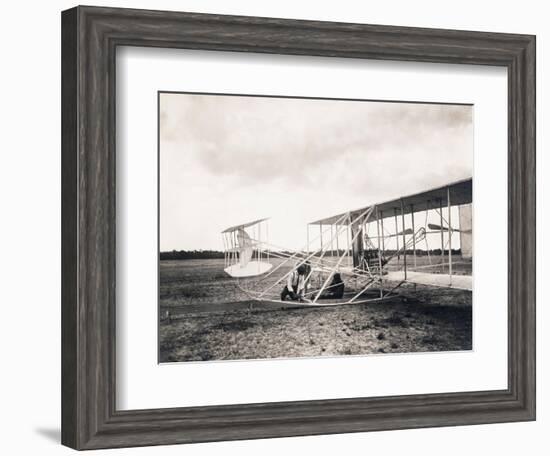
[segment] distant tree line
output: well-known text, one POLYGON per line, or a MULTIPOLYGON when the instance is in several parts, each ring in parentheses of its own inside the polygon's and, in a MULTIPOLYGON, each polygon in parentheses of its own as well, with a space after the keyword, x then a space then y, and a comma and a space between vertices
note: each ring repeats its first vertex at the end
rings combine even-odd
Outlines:
MULTIPOLYGON (((160 260, 181 260, 204 259, 224 259, 224 252, 215 250, 174 250, 166 252, 160 252, 160 260)), ((325 251, 324 257, 337 256, 344 254, 346 251, 345 249, 325 251)), ((427 250, 417 249, 415 254, 418 256, 428 255, 427 250)), ((430 255, 441 255, 441 249, 434 249, 429 251, 430 255)), ((286 256, 291 256, 296 252, 288 251, 284 251, 280 253, 286 256)), ((452 255, 457 255, 461 254, 461 249, 452 249, 452 255)), ((395 250, 388 249, 384 251, 386 255, 391 255, 395 253, 395 250)), ((407 255, 413 255, 413 250, 411 249, 407 249, 407 255)), ((262 251, 262 257, 265 261, 266 256, 266 252, 262 251)), ((232 254, 238 259, 238 251, 232 254)), ((444 254, 448 255, 448 250, 444 250, 444 254)), ((320 256, 319 252, 314 255, 316 257, 320 256)), ((258 252, 254 251, 254 256, 256 256, 258 252)), ((302 252, 303 255, 307 255, 307 252, 302 252)))
MULTIPOLYGON (((337 256, 342 255, 346 253, 346 249, 342 249, 338 250, 334 249, 335 250, 328 250, 324 253, 324 257, 337 256)), ((416 256, 427 256, 429 251, 421 249, 416 249, 416 256)), ((428 254, 437 256, 442 254, 442 249, 431 249, 428 254)), ((396 253, 396 249, 384 249, 385 255, 392 255, 396 253)), ((452 249, 451 252, 452 255, 457 255, 461 254, 461 249, 452 249)), ((413 255, 413 248, 405 250, 407 255, 413 255)), ((445 249, 443 254, 448 255, 449 251, 445 249)), ((321 255, 318 251, 314 256, 319 256, 321 255)), ((401 250, 399 255, 403 255, 403 251, 401 250)), ((375 251, 378 249, 374 249, 375 251)))
POLYGON ((221 251, 213 250, 173 250, 168 252, 160 252, 160 260, 181 260, 204 259, 223 259, 225 254, 221 251))
MULTIPOLYGON (((438 256, 442 255, 442 251, 439 247, 439 249, 432 249, 428 251, 421 249, 416 249, 416 256, 424 256, 431 255, 438 256)), ((451 255, 459 255, 462 253, 460 249, 451 249, 451 255)), ((386 248, 385 253, 387 255, 392 255, 396 253, 395 249, 391 250, 386 248)), ((407 255, 413 255, 414 251, 413 249, 407 249, 406 252, 407 255)), ((450 250, 446 249, 443 252, 444 255, 448 255, 450 250)), ((403 251, 400 251, 400 255, 403 255, 403 251)))

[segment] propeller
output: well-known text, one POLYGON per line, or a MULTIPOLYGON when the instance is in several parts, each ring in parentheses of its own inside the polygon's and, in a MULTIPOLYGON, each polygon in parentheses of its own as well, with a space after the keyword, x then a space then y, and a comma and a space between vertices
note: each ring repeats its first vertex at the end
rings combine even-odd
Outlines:
POLYGON ((396 234, 391 234, 390 237, 400 236, 405 235, 411 235, 413 234, 413 230, 409 228, 396 234))
MULTIPOLYGON (((448 231, 448 229, 447 227, 443 227, 439 225, 433 224, 428 224, 428 228, 432 230, 441 231, 448 231)), ((451 228, 451 231, 456 232, 461 232, 461 229, 451 228)))

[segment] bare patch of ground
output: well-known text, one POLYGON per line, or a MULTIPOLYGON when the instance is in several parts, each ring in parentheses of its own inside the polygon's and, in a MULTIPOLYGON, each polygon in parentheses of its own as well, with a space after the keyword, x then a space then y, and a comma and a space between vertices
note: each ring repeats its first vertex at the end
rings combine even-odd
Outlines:
MULTIPOLYGON (((280 304, 251 303, 235 281, 223 272, 224 260, 188 260, 184 261, 162 261, 160 265, 160 295, 159 362, 200 361, 329 356, 468 350, 472 350, 472 293, 467 291, 420 286, 416 289, 408 284, 399 289, 399 295, 389 301, 316 308, 312 307, 281 309, 280 304)), ((387 283, 388 290, 393 284, 387 283)))
POLYGON ((160 362, 227 360, 354 355, 378 353, 403 353, 437 351, 471 350, 472 346, 471 305, 437 304, 429 302, 429 290, 416 293, 423 296, 424 302, 416 299, 408 299, 405 303, 400 297, 392 302, 350 305, 334 307, 289 309, 270 311, 231 311, 212 314, 190 314, 177 319, 162 321, 160 328, 160 362))

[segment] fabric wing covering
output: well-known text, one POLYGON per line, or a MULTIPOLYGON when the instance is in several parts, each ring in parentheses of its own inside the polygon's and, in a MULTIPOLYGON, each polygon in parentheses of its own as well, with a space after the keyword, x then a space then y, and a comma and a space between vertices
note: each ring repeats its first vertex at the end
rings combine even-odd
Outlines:
MULTIPOLYGON (((435 209, 441 206, 446 207, 448 203, 448 191, 450 195, 451 206, 470 204, 472 201, 472 179, 470 178, 432 189, 426 191, 380 203, 376 203, 370 206, 376 205, 382 219, 384 218, 393 217, 396 212, 400 215, 403 207, 404 214, 408 214, 412 212, 423 211, 427 208, 435 209)), ((333 225, 348 212, 346 212, 309 223, 312 225, 333 225)), ((351 219, 354 219, 364 212, 371 206, 364 207, 350 211, 351 219)), ((338 224, 347 225, 348 223, 345 219, 338 224)))

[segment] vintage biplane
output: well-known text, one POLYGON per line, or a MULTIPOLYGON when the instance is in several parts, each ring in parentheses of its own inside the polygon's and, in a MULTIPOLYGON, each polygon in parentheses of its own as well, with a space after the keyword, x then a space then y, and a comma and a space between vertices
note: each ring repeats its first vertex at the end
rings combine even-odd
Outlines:
POLYGON ((225 229, 222 233, 225 252, 225 272, 238 281, 239 288, 253 301, 316 306, 360 303, 391 299, 404 284, 409 284, 472 290, 472 179, 466 179, 433 189, 356 209, 311 222, 307 227, 306 243, 302 249, 292 251, 269 243, 268 219, 264 218, 225 229), (304 289, 299 302, 281 301, 280 293, 290 275, 301 264, 307 265, 304 289), (337 298, 330 292, 336 274, 345 283, 345 293, 337 298))

